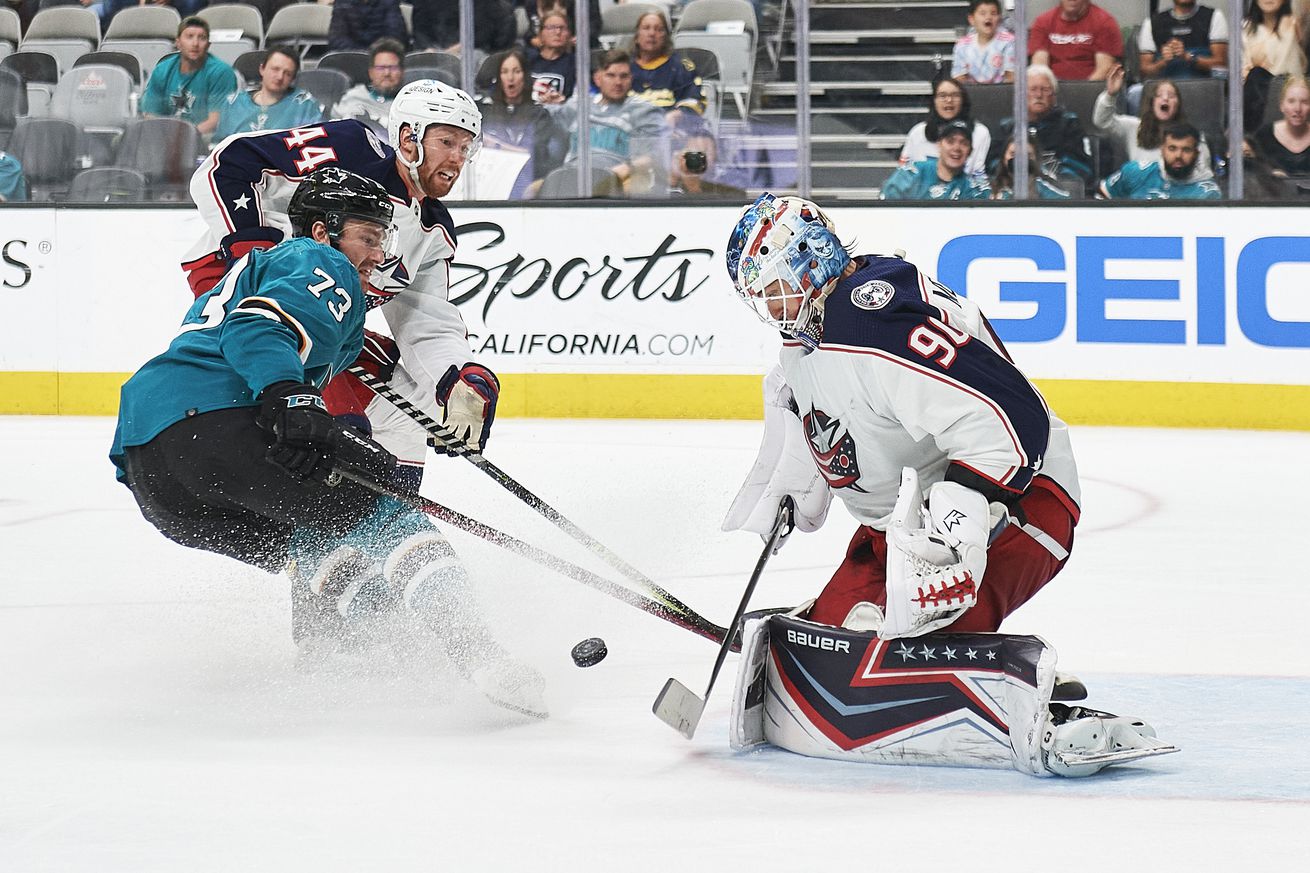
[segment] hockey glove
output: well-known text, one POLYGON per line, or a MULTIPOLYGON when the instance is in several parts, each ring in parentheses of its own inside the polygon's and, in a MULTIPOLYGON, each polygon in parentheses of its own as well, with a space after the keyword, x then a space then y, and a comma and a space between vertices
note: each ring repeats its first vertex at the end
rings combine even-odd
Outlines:
POLYGON ((258 425, 274 437, 267 454, 268 460, 297 478, 329 481, 334 469, 342 469, 377 482, 389 483, 396 468, 396 458, 377 444, 341 423, 328 414, 320 392, 313 385, 283 381, 270 386, 261 392, 258 425))
MULTIPOLYGON (((831 492, 812 456, 801 420, 794 409, 795 403, 791 390, 786 384, 780 368, 776 368, 766 376, 764 383, 764 435, 756 461, 728 511, 722 526, 723 531, 747 530, 767 538, 771 532, 779 504, 786 497, 792 497, 794 504, 793 519, 796 527, 805 532, 815 531, 824 524, 831 500, 831 492)), ((785 542, 788 530, 779 543, 785 542)))
POLYGON ((400 357, 399 348, 395 340, 386 335, 365 329, 364 334, 364 344, 353 365, 361 367, 377 378, 386 381, 391 379, 400 357))
POLYGON ((950 624, 976 603, 987 562, 987 545, 993 524, 1002 524, 1007 518, 1004 506, 989 503, 981 493, 955 482, 941 481, 930 487, 926 507, 915 470, 907 467, 902 472, 902 482, 887 534, 887 611, 879 635, 885 639, 921 635, 950 624))
MULTIPOLYGON (((489 369, 474 363, 466 363, 461 369, 452 364, 436 387, 436 399, 443 412, 442 425, 453 432, 456 439, 474 451, 481 452, 485 446, 494 417, 500 387, 497 377, 489 369)), ((445 446, 433 444, 437 452, 446 451, 445 446)))

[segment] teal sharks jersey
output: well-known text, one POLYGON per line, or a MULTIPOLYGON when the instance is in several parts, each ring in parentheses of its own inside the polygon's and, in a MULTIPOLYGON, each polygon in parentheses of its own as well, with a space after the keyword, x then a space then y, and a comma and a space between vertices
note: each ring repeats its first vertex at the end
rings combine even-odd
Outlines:
POLYGON ((359 276, 345 254, 307 238, 296 238, 262 251, 253 251, 233 265, 221 283, 195 301, 167 350, 141 367, 122 388, 118 426, 110 456, 121 469, 123 447, 143 445, 180 419, 210 411, 257 405, 261 390, 279 381, 312 382, 320 387, 354 361, 362 347, 366 306, 359 276))

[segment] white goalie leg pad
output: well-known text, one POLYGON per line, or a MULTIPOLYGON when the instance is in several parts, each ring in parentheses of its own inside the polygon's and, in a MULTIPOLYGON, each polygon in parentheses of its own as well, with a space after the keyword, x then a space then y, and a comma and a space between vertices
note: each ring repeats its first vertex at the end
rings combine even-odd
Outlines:
MULTIPOLYGON (((949 625, 977 602, 977 586, 980 581, 947 540, 933 532, 916 471, 908 466, 902 470, 902 480, 887 532, 887 610, 878 635, 884 639, 918 636, 949 625)), ((983 517, 987 518, 987 503, 979 493, 983 517)), ((985 546, 982 553, 985 566, 985 546)))
POLYGON ((764 729, 765 691, 765 661, 768 656, 769 625, 767 619, 748 619, 743 626, 741 653, 731 704, 729 720, 729 733, 730 747, 735 751, 749 751, 768 744, 764 729))

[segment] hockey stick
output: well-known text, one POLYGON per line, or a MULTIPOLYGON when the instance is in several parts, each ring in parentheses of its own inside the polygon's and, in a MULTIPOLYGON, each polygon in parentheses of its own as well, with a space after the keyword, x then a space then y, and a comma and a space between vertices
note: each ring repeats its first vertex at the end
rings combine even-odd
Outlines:
POLYGON ((716 642, 723 642, 728 630, 711 622, 688 607, 679 603, 679 608, 654 600, 465 515, 420 495, 398 491, 339 467, 333 474, 354 482, 376 493, 391 497, 415 509, 503 548, 512 553, 536 562, 656 617, 716 642))
POLYGON ((662 721, 678 731, 689 740, 693 737, 707 702, 753 592, 769 559, 780 548, 780 541, 792 527, 794 505, 791 497, 786 497, 780 505, 770 534, 727 630, 714 664, 704 696, 699 698, 675 678, 669 678, 652 705, 652 712, 662 721))
POLYGON ((347 371, 358 378, 372 391, 393 405, 423 428, 447 450, 468 460, 528 506, 587 547, 600 558, 632 580, 646 587, 653 595, 664 600, 675 609, 686 608, 675 597, 637 569, 633 567, 487 459, 479 452, 471 449, 455 437, 452 431, 442 426, 383 381, 359 366, 351 366, 347 371))

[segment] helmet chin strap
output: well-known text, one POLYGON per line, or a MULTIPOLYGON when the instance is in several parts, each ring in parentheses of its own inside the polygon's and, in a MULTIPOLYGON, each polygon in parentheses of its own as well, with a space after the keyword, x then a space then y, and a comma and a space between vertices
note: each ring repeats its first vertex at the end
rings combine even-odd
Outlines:
POLYGON ((426 192, 420 180, 418 169, 423 162, 425 154, 421 139, 415 132, 411 124, 407 136, 409 141, 414 143, 417 151, 416 160, 412 162, 406 159, 397 145, 396 158, 406 167, 409 180, 412 186, 419 194, 420 199, 426 196, 426 192))

